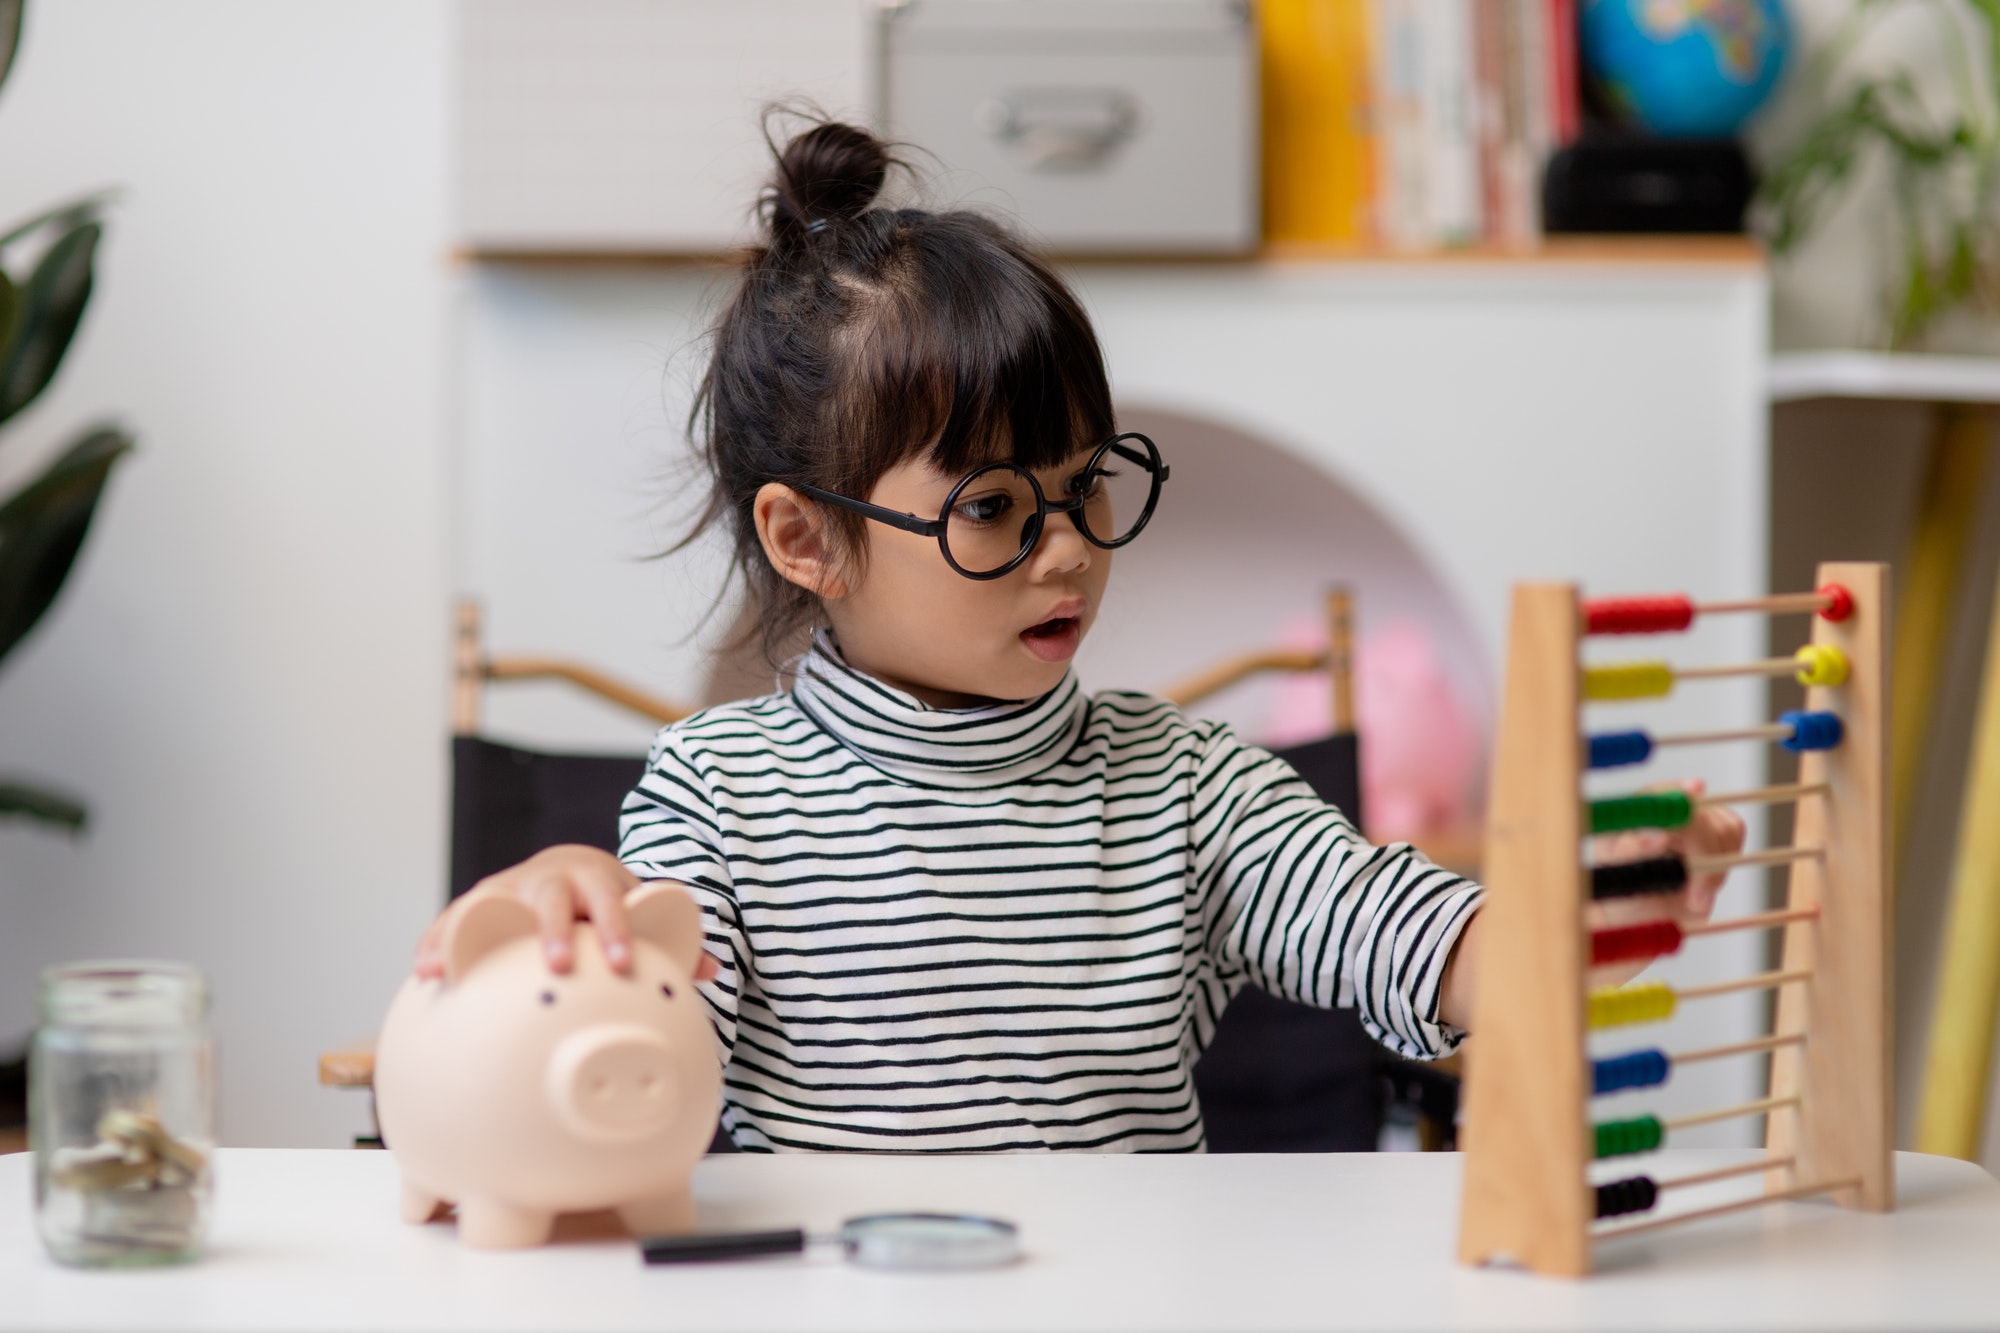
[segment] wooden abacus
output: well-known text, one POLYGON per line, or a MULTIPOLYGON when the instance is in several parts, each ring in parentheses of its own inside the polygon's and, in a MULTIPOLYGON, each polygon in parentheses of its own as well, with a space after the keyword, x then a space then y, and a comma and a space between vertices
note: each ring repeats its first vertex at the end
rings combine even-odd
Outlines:
POLYGON ((1888 591, 1885 565, 1823 564, 1818 592, 1703 606, 1677 596, 1582 603, 1573 585, 1526 585, 1516 588, 1488 827, 1474 1047, 1468 1057, 1459 1258, 1470 1264, 1505 1258, 1547 1275, 1589 1273, 1595 1241, 1779 1201, 1827 1195, 1844 1206, 1887 1211, 1893 1203, 1890 1085, 1889 845, 1884 770, 1888 591), (1741 865, 1787 865, 1790 895, 1781 909, 1707 923, 1687 934, 1782 929, 1782 959, 1777 971, 1678 991, 1656 981, 1587 993, 1589 966, 1674 952, 1683 934, 1670 918, 1592 929, 1592 901, 1679 889, 1689 876, 1741 865), (1658 738, 1633 730, 1583 737, 1582 704, 1667 694, 1678 678, 1795 674, 1809 686, 1806 709, 1763 727, 1658 738), (1697 615, 1737 611, 1814 613, 1813 641, 1794 658, 1678 671, 1661 662, 1586 667, 1578 650, 1585 634, 1684 631, 1697 615), (1661 744, 1773 740, 1802 753, 1797 783, 1700 798, 1664 788, 1586 802, 1582 771, 1643 762, 1661 744), (1698 803, 1797 803, 1793 846, 1704 861, 1677 856, 1587 867, 1580 852, 1589 834, 1682 825, 1698 803), (1649 1049, 1592 1061, 1585 1042, 1588 1028, 1667 1018, 1679 1000, 1757 989, 1777 991, 1773 1032, 1758 1039, 1672 1055, 1649 1049), (1592 1124, 1591 1097, 1664 1082, 1680 1062, 1770 1054, 1766 1097, 1664 1123, 1650 1116, 1592 1124), (1659 1181, 1643 1174, 1592 1185, 1592 1161, 1654 1150, 1677 1127, 1755 1114, 1766 1116, 1765 1156, 1747 1164, 1659 1181), (1763 1177, 1763 1192, 1727 1204, 1620 1224, 1615 1219, 1651 1210, 1663 1192, 1737 1175, 1763 1177))

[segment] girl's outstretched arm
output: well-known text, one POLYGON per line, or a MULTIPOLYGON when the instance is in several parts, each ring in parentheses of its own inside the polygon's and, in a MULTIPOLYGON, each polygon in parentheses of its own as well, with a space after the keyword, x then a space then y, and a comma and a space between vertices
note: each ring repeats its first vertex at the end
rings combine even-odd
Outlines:
MULTIPOLYGON (((1700 807, 1687 828, 1670 833, 1651 831, 1618 834, 1600 840, 1595 857, 1601 863, 1616 863, 1673 853, 1696 857, 1730 856, 1742 850, 1747 828, 1738 813, 1725 807, 1700 807)), ((1477 915, 1461 931, 1440 985, 1439 1020, 1458 1028, 1472 1031, 1479 935, 1477 915)), ((1684 928, 1707 921, 1726 875, 1712 873, 1691 876, 1686 886, 1664 904, 1664 913, 1684 928)), ((1641 897, 1591 905, 1585 919, 1590 928, 1617 925, 1662 916, 1662 904, 1658 898, 1641 897)), ((1592 989, 1623 984, 1644 969, 1644 960, 1592 969, 1588 980, 1592 989)), ((1699 779, 1678 784, 1692 796, 1699 798, 1704 788, 1699 779)))

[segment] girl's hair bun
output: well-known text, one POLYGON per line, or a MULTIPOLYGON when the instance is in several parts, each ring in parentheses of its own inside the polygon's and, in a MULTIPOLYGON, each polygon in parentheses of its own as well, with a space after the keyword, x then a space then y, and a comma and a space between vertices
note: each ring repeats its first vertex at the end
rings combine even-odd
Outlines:
POLYGON ((881 191, 892 159, 885 144, 870 132, 843 122, 827 121, 793 137, 778 154, 777 174, 767 195, 773 236, 812 229, 816 223, 854 218, 866 211, 881 191))

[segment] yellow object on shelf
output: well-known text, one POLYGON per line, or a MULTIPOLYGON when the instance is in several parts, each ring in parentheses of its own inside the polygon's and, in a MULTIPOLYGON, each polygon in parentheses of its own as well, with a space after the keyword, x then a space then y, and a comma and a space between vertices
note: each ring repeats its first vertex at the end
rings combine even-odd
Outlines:
POLYGON ((1328 241, 1362 243, 1371 240, 1375 167, 1371 118, 1369 5, 1366 0, 1264 0, 1260 8, 1262 55, 1264 221, 1266 238, 1279 241, 1328 241))

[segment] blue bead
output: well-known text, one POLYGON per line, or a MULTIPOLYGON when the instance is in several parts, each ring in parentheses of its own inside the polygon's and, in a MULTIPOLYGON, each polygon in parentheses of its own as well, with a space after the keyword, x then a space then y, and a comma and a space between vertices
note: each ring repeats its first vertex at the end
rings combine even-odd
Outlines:
POLYGON ((1588 767, 1594 769, 1609 768, 1642 763, 1649 759, 1653 744, 1643 730, 1600 734, 1588 737, 1588 767))
POLYGON ((1602 1095, 1627 1089, 1655 1086, 1664 1083, 1668 1076, 1670 1062, 1664 1052, 1657 1049, 1649 1049, 1593 1061, 1593 1095, 1602 1095))
POLYGON ((1787 711, 1780 716, 1779 723, 1792 727, 1792 736, 1780 742, 1783 748, 1795 752, 1828 750, 1837 747, 1842 740, 1843 728, 1839 715, 1829 712, 1787 711))

